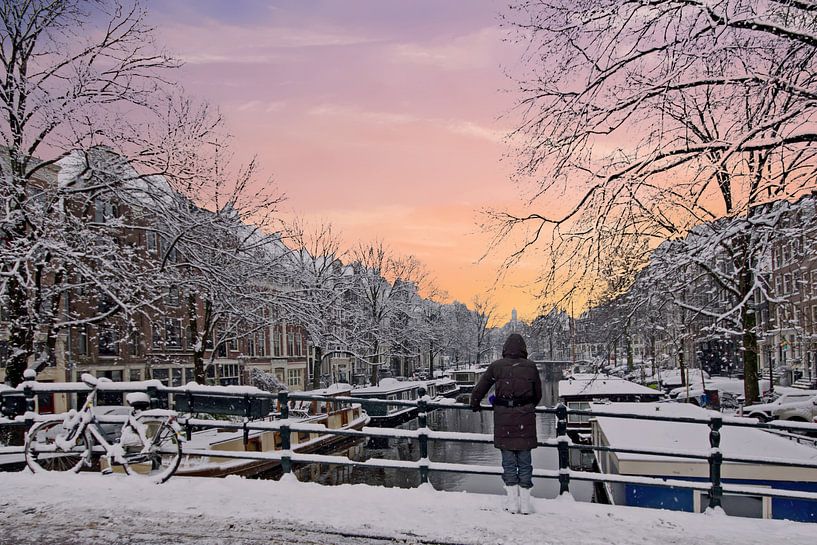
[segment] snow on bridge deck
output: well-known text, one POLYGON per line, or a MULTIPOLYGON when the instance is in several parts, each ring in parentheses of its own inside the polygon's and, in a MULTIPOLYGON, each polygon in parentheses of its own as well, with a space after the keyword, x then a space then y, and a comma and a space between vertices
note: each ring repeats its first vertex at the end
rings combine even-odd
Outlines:
POLYGON ((499 496, 434 491, 429 488, 409 490, 358 485, 325 486, 288 480, 283 482, 237 479, 174 478, 161 486, 121 476, 79 475, 38 475, 23 472, 0 474, 0 544, 150 544, 197 545, 268 543, 362 545, 393 543, 480 544, 591 544, 595 545, 737 543, 743 545, 766 544, 771 540, 794 545, 814 543, 814 525, 807 524, 579 503, 568 500, 533 500, 537 512, 527 516, 501 512, 499 496))

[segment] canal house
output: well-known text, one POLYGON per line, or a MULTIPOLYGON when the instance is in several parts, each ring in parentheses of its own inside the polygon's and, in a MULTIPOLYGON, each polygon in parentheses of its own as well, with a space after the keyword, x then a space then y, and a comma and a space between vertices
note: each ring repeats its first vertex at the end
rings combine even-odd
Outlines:
MULTIPOLYGON (((599 416, 591 419, 594 446, 668 452, 666 455, 595 451, 595 458, 601 473, 648 477, 709 483, 709 462, 705 459, 680 458, 671 453, 692 452, 706 455, 710 453, 709 426, 701 423, 654 421, 599 416)), ((756 490, 775 489, 817 492, 817 468, 723 461, 721 472, 725 490, 722 500, 722 509, 729 515, 817 522, 817 500, 772 498, 761 494, 736 494, 734 488, 730 494, 729 486, 742 485, 756 490)), ((789 462, 812 464, 817 463, 817 449, 756 428, 725 426, 721 429, 720 449, 724 457, 765 458, 784 459, 789 462)), ((606 483, 605 490, 612 504, 696 512, 704 511, 709 504, 708 491, 629 483, 606 483)), ((591 410, 610 413, 623 413, 673 417, 707 419, 715 413, 690 404, 666 403, 632 403, 628 404, 593 404, 591 410)), ((723 416, 725 422, 734 417, 723 416)))

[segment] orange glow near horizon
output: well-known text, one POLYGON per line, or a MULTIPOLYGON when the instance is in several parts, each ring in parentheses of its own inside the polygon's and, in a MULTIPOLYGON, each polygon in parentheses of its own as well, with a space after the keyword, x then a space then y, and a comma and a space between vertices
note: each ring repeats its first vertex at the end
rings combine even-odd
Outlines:
POLYGON ((474 297, 490 294, 497 306, 496 325, 506 323, 515 307, 522 319, 534 318, 538 304, 533 294, 536 269, 530 264, 514 269, 500 285, 494 286, 503 252, 480 261, 491 238, 477 228, 481 208, 510 206, 519 199, 519 189, 510 182, 514 159, 502 159, 509 149, 503 141, 513 122, 504 116, 514 106, 513 82, 503 74, 503 68, 515 63, 519 54, 505 42, 495 15, 505 7, 499 0, 479 0, 464 6, 425 0, 401 3, 360 0, 342 2, 291 3, 242 0, 227 4, 212 0, 165 2, 154 0, 148 3, 158 40, 186 63, 179 76, 187 92, 217 105, 226 115, 239 159, 258 157, 266 173, 287 198, 281 213, 334 224, 349 248, 360 241, 381 240, 397 253, 414 255, 424 264, 437 286, 454 299, 470 304, 474 297))

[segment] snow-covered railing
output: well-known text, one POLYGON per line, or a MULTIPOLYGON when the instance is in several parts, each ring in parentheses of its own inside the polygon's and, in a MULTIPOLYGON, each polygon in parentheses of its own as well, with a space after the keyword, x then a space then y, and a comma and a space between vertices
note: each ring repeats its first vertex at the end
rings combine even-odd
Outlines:
MULTIPOLYGON (((429 460, 428 441, 493 443, 493 435, 428 429, 427 413, 432 410, 470 410, 469 405, 458 403, 434 403, 424 394, 416 401, 318 395, 302 392, 281 392, 274 394, 247 387, 207 387, 195 385, 184 387, 167 387, 153 380, 138 383, 101 383, 99 390, 113 392, 145 391, 155 407, 185 398, 187 410, 195 409, 197 396, 233 401, 237 408, 246 412, 243 422, 187 418, 179 420, 189 430, 219 428, 243 431, 245 439, 251 431, 274 431, 281 435, 280 449, 266 452, 236 451, 184 448, 184 454, 234 459, 278 461, 285 474, 291 472, 293 463, 323 463, 348 466, 418 470, 421 484, 428 482, 430 472, 444 472, 499 475, 503 472, 500 467, 438 462, 429 460), (337 429, 318 424, 290 419, 290 401, 314 401, 340 404, 384 405, 418 408, 418 430, 382 428, 337 429), (293 432, 300 432, 363 438, 406 438, 418 441, 420 455, 417 461, 375 459, 356 461, 345 457, 293 452, 291 438, 293 432), (266 400, 265 407, 279 407, 274 420, 254 421, 250 418, 250 403, 260 399, 266 400)), ((638 484, 700 491, 708 494, 710 507, 719 507, 724 493, 767 497, 817 501, 817 493, 726 484, 722 484, 721 471, 724 462, 817 469, 817 459, 813 462, 772 457, 724 456, 720 449, 721 430, 725 427, 749 427, 778 432, 782 430, 817 433, 817 424, 793 423, 758 423, 751 419, 730 417, 714 413, 708 418, 682 417, 597 410, 590 411, 572 410, 561 404, 553 408, 537 407, 536 413, 554 415, 556 419, 556 437, 539 441, 539 447, 557 449, 559 470, 534 470, 534 478, 558 479, 560 494, 569 494, 571 481, 638 484), (698 424, 708 426, 710 449, 701 451, 618 447, 604 445, 575 445, 567 436, 568 417, 572 415, 698 424), (706 461, 709 467, 709 481, 695 481, 572 470, 569 466, 569 450, 638 454, 706 461)), ((19 408, 21 392, 29 412, 4 422, 11 425, 30 425, 34 418, 34 397, 41 393, 82 393, 90 391, 84 383, 66 383, 62 384, 26 382, 16 391, 3 390, 0 395, 15 397, 14 405, 19 408)), ((491 411, 493 406, 481 406, 482 410, 491 411)))

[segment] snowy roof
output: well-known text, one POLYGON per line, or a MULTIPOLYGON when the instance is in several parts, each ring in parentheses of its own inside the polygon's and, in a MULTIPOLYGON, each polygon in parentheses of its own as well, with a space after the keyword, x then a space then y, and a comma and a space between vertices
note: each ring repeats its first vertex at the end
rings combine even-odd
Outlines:
POLYGON ((361 388, 357 388, 352 391, 353 395, 373 394, 377 394, 389 392, 406 390, 421 387, 425 387, 425 381, 401 381, 391 378, 386 378, 381 380, 378 386, 372 386, 361 388))
POLYGON ((335 395, 342 393, 350 393, 353 388, 351 384, 345 383, 335 383, 324 389, 312 390, 306 393, 313 395, 318 395, 322 396, 335 395))
MULTIPOLYGON (((661 380, 664 385, 682 385, 681 373, 681 369, 671 369, 673 370, 660 371, 659 375, 661 380)), ((692 384, 701 384, 701 373, 706 379, 710 378, 708 373, 699 369, 686 369, 686 373, 689 381, 692 384)))
MULTIPOLYGON (((626 419, 602 416, 596 418, 598 427, 602 431, 611 447, 693 452, 708 454, 710 450, 709 427, 704 424, 626 419)), ((817 450, 756 428, 724 426, 721 432, 721 451, 725 457, 769 457, 812 462, 817 463, 817 450)), ((686 403, 616 403, 612 404, 591 404, 591 410, 612 413, 630 413, 656 416, 698 418, 707 419, 714 415, 721 415, 725 422, 734 421, 754 422, 753 420, 727 416, 686 403)), ((620 461, 678 462, 683 459, 647 454, 616 453, 620 461)), ((707 464, 706 460, 683 460, 684 463, 696 463, 707 464)), ((813 480, 817 481, 817 470, 814 470, 813 480)))
POLYGON ((597 375, 577 374, 571 378, 559 381, 559 397, 584 396, 595 396, 600 397, 616 395, 641 395, 660 396, 661 392, 621 378, 604 375, 597 375))

